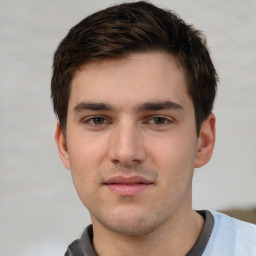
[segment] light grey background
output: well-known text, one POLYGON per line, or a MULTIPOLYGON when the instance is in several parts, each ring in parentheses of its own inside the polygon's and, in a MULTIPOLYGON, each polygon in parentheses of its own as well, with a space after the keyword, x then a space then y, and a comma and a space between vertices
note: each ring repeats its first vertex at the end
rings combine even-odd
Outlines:
MULTIPOLYGON (((72 183, 69 171, 63 167, 58 157, 54 142, 55 118, 52 111, 50 99, 50 89, 51 67, 53 53, 58 44, 72 26, 90 13, 120 1, 84 1, 55 0, 37 1, 1 0, 0 5, 0 22, 1 26, 0 41, 0 144, 0 217, 1 221, 0 238, 0 255, 39 256, 53 256, 64 255, 67 245, 80 235, 85 225, 90 222, 89 215, 78 198, 72 183)), ((215 150, 212 160, 208 165, 195 171, 194 184, 194 209, 214 209, 252 206, 256 204, 256 85, 256 0, 178 0, 166 1, 151 1, 159 6, 175 10, 187 21, 205 32, 220 79, 218 96, 214 112, 217 117, 217 138, 215 150)))

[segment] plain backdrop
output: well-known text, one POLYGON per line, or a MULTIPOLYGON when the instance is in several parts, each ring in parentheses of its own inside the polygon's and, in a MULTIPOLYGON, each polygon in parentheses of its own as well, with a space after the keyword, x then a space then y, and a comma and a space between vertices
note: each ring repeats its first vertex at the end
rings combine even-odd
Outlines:
MULTIPOLYGON (((121 1, 107 0, 84 1, 58 0, 33 1, 25 0, 0 0, 0 22, 1 26, 0 41, 0 172, 0 215, 1 221, 0 242, 0 255, 17 256, 53 256, 64 255, 67 245, 80 236, 84 227, 90 223, 89 214, 80 201, 74 189, 69 171, 65 169, 59 159, 54 142, 54 134, 56 122, 52 109, 50 98, 50 87, 52 56, 59 42, 67 33, 69 29, 90 13, 121 1)), ((231 207, 250 207, 256 204, 256 68, 256 0, 188 0, 150 1, 156 5, 176 11, 186 22, 191 23, 204 32, 207 37, 212 56, 220 77, 217 100, 214 111, 217 117, 217 140, 214 154, 210 163, 204 167, 195 170, 193 204, 195 209, 225 209, 231 207)))

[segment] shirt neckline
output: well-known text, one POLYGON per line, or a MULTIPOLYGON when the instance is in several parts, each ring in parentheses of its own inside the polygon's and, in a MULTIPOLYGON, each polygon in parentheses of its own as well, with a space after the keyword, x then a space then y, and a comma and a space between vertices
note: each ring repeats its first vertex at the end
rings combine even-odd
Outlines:
MULTIPOLYGON (((213 229, 214 223, 214 218, 211 212, 206 210, 200 210, 202 211, 197 211, 204 219, 204 224, 201 232, 196 242, 192 248, 186 255, 187 256, 198 256, 202 255, 207 245, 211 235, 213 229)), ((93 229, 92 225, 89 225, 84 231, 81 238, 81 248, 83 255, 84 256, 98 256, 95 251, 92 244, 93 236, 93 229)))

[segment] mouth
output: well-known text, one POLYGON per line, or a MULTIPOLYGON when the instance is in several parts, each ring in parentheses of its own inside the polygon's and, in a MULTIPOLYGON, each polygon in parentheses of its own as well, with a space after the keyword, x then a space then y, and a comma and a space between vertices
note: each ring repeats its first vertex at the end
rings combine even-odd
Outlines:
POLYGON ((113 193, 122 196, 133 196, 137 195, 141 193, 150 187, 154 184, 153 181, 148 180, 140 176, 133 176, 129 177, 121 176, 115 176, 106 180, 103 184, 105 186, 113 193))

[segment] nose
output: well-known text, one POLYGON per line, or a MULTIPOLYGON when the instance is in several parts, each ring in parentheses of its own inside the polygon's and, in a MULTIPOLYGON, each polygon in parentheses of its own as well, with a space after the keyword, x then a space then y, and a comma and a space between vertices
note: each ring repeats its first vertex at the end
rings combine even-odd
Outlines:
POLYGON ((144 161, 146 154, 145 148, 143 146, 141 133, 138 128, 134 125, 125 123, 127 124, 120 124, 112 131, 110 144, 109 155, 110 160, 115 164, 119 164, 125 167, 132 167, 144 161))

